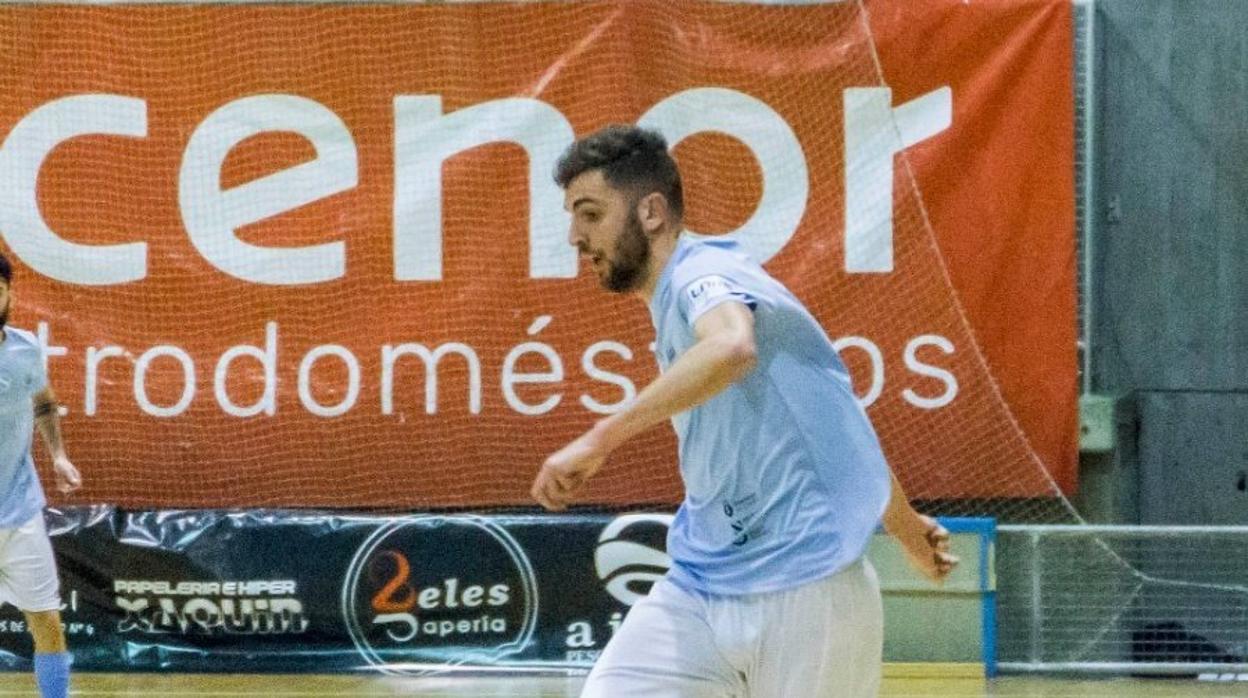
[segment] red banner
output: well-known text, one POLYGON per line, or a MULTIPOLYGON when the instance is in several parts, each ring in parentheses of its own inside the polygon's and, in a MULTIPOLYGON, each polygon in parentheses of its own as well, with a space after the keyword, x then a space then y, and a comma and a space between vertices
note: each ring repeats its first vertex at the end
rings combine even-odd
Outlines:
MULTIPOLYGON (((9 62, 1 69, 0 232, 17 265, 15 325, 39 331, 49 349, 49 376, 65 405, 68 446, 87 481, 82 498, 138 505, 475 506, 527 503, 528 484, 544 456, 629 397, 655 376, 648 313, 636 299, 608 296, 577 268, 551 167, 573 138, 611 122, 637 121, 666 133, 685 175, 690 230, 735 236, 806 302, 839 346, 894 465, 917 498, 1014 497, 1053 494, 1046 471, 1070 487, 1076 458, 1073 141, 1070 9, 1065 2, 889 2, 786 6, 640 2, 346 6, 8 7, 0 11, 9 62)), ((660 427, 621 451, 593 485, 593 502, 674 502, 679 492, 671 430, 660 427)))

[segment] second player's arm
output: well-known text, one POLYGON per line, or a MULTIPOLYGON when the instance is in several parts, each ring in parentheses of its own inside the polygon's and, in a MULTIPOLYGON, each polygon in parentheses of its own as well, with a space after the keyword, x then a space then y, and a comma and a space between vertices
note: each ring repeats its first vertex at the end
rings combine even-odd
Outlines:
POLYGON ((35 422, 53 462, 53 468, 57 478, 58 488, 61 492, 70 493, 81 485, 81 476, 66 454, 60 427, 59 405, 51 388, 46 388, 34 396, 34 406, 35 422))

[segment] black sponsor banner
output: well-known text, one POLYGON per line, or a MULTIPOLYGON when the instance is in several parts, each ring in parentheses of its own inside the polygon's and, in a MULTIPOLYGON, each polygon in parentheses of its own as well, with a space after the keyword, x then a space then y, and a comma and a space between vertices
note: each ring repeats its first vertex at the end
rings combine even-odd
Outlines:
MULTIPOLYGON (((48 511, 48 522, 60 572, 64 624, 77 668, 103 671, 167 669, 193 671, 342 671, 370 668, 393 673, 420 674, 454 665, 543 669, 590 666, 627 610, 668 567, 664 543, 669 514, 587 515, 452 515, 360 516, 289 511, 121 511, 103 506, 48 511)), ((8 605, 0 613, 0 667, 27 668, 32 645, 20 613, 8 605)))

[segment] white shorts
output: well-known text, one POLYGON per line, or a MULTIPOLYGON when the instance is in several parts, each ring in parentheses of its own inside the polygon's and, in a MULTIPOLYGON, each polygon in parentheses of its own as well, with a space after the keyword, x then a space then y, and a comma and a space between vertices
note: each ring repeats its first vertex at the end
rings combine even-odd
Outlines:
POLYGON ((18 528, 0 528, 0 604, 9 603, 26 612, 37 612, 60 609, 59 585, 54 554, 45 527, 42 511, 18 528))
POLYGON ((878 580, 869 562, 861 560, 833 576, 789 590, 739 596, 713 596, 686 592, 665 579, 655 584, 649 595, 633 607, 597 662, 581 692, 581 698, 872 698, 878 694, 882 664, 883 616, 878 580))

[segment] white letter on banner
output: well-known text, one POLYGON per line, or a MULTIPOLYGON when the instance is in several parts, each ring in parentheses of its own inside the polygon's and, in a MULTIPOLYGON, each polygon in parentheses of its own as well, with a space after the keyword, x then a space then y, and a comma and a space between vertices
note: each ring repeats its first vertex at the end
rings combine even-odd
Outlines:
POLYGON ((919 348, 925 346, 935 346, 946 354, 954 354, 955 346, 945 336, 926 334, 914 338, 907 343, 904 352, 904 360, 907 367, 915 373, 940 380, 945 386, 945 390, 938 396, 933 398, 920 396, 914 391, 908 388, 903 391, 903 397, 909 403, 923 409, 936 409, 950 404, 957 395, 959 386, 955 375, 948 370, 920 362, 916 354, 919 348))
POLYGON ((396 346, 382 345, 381 396, 381 413, 390 416, 394 411, 393 391, 395 362, 404 355, 415 355, 423 361, 425 369, 425 413, 436 414, 438 407, 438 367, 442 358, 449 354, 457 354, 465 359, 469 374, 468 385, 468 404, 471 414, 479 414, 481 410, 482 388, 480 360, 475 351, 464 343, 453 342, 440 345, 432 351, 422 344, 406 343, 396 346))
POLYGON ((882 87, 846 89, 843 94, 845 146, 845 270, 850 273, 884 273, 893 271, 893 158, 897 152, 946 130, 952 124, 952 90, 945 86, 895 108, 891 107, 892 94, 890 88, 882 87))
POLYGON ((360 392, 360 366, 358 361, 348 348, 338 345, 321 345, 314 348, 305 355, 298 368, 297 390, 300 401, 309 412, 320 417, 336 417, 346 413, 354 406, 360 392), (311 372, 316 362, 323 356, 334 356, 340 359, 347 368, 348 380, 347 388, 342 399, 336 405, 321 405, 312 393, 311 380, 311 372))
MULTIPOLYGON (((551 345, 539 342, 530 341, 518 345, 508 352, 503 362, 501 384, 504 397, 508 405, 518 413, 533 416, 545 414, 554 409, 562 400, 562 394, 551 395, 536 405, 524 402, 516 392, 514 385, 519 384, 556 383, 564 380, 564 366, 560 357, 551 345), (547 361, 550 369, 537 373, 530 372, 520 373, 515 370, 520 358, 527 353, 539 355, 547 361)), ((527 331, 527 335, 534 336, 550 324, 552 317, 543 315, 536 318, 527 331)))
POLYGON ((856 336, 847 336, 837 339, 833 344, 833 349, 842 355, 845 348, 852 347, 863 350, 871 360, 871 383, 865 395, 857 398, 859 405, 865 409, 871 406, 882 394, 885 378, 885 365, 882 352, 875 343, 865 338, 856 336))
POLYGON ((250 417, 262 413, 271 416, 276 413, 277 365, 277 350, 278 328, 277 323, 270 321, 265 326, 265 349, 250 345, 235 345, 222 354, 216 365, 213 382, 215 397, 222 410, 228 414, 238 417, 250 417), (252 358, 259 362, 263 370, 264 382, 264 389, 258 401, 249 406, 239 406, 234 403, 227 390, 229 369, 233 361, 243 357, 252 358))
POLYGON ((97 405, 97 395, 98 373, 99 364, 106 358, 127 356, 127 352, 121 346, 109 345, 98 349, 92 345, 86 348, 86 380, 84 396, 84 411, 87 416, 92 416, 96 413, 97 405))
POLYGON ((358 183, 357 150, 348 128, 335 113, 313 100, 293 95, 270 94, 247 97, 229 103, 209 115, 193 132, 184 154, 179 181, 179 201, 184 222, 193 245, 207 260, 226 273, 249 282, 276 285, 318 283, 342 277, 345 270, 345 244, 341 241, 294 248, 262 247, 237 239, 234 230, 355 187, 358 183), (267 131, 295 132, 310 141, 317 153, 316 159, 227 190, 220 189, 221 169, 230 151, 240 142, 267 131))
POLYGON ((594 359, 601 353, 612 352, 628 361, 633 360, 633 354, 630 348, 616 341, 603 340, 595 343, 586 349, 581 360, 582 368, 588 377, 595 380, 616 385, 622 390, 622 397, 618 402, 606 404, 601 403, 588 394, 581 395, 579 400, 589 411, 598 414, 611 414, 617 412, 634 399, 637 393, 635 384, 626 376, 608 371, 597 366, 594 359))
POLYGON ((726 235, 738 242, 753 259, 760 263, 767 261, 784 247, 795 232, 804 213, 809 191, 809 179, 806 160, 799 140, 784 118, 764 102, 744 93, 724 88, 697 88, 679 92, 658 103, 638 120, 640 126, 656 129, 664 135, 673 149, 684 138, 702 132, 719 132, 734 138, 750 148, 757 160, 762 174, 762 194, 755 212, 740 228, 726 235))
POLYGON ((146 105, 144 100, 108 94, 88 94, 57 99, 34 110, 15 125, 0 148, 0 178, 4 183, 0 188, 0 232, 17 257, 43 275, 63 282, 90 285, 119 284, 143 279, 146 275, 146 244, 141 242, 109 245, 84 245, 66 241, 50 229, 38 208, 37 181, 45 159, 59 144, 76 137, 94 134, 139 137, 147 136, 146 105))
POLYGON ((539 100, 523 98, 499 99, 443 115, 441 97, 436 95, 395 97, 394 265, 396 281, 429 281, 442 279, 442 164, 453 155, 493 142, 517 143, 526 151, 529 161, 529 265, 531 278, 572 278, 577 274, 576 251, 565 242, 570 217, 563 209, 563 193, 550 174, 558 158, 575 138, 568 120, 555 108, 539 100))
POLYGON ((163 418, 175 417, 183 413, 189 406, 194 397, 196 389, 196 378, 194 362, 191 356, 184 350, 178 347, 169 345, 151 347, 141 355, 135 364, 134 373, 133 393, 136 401, 142 411, 147 414, 163 418), (158 406, 151 402, 147 394, 146 385, 146 376, 150 363, 161 356, 174 358, 182 366, 184 385, 182 394, 174 405, 167 407, 158 406))

